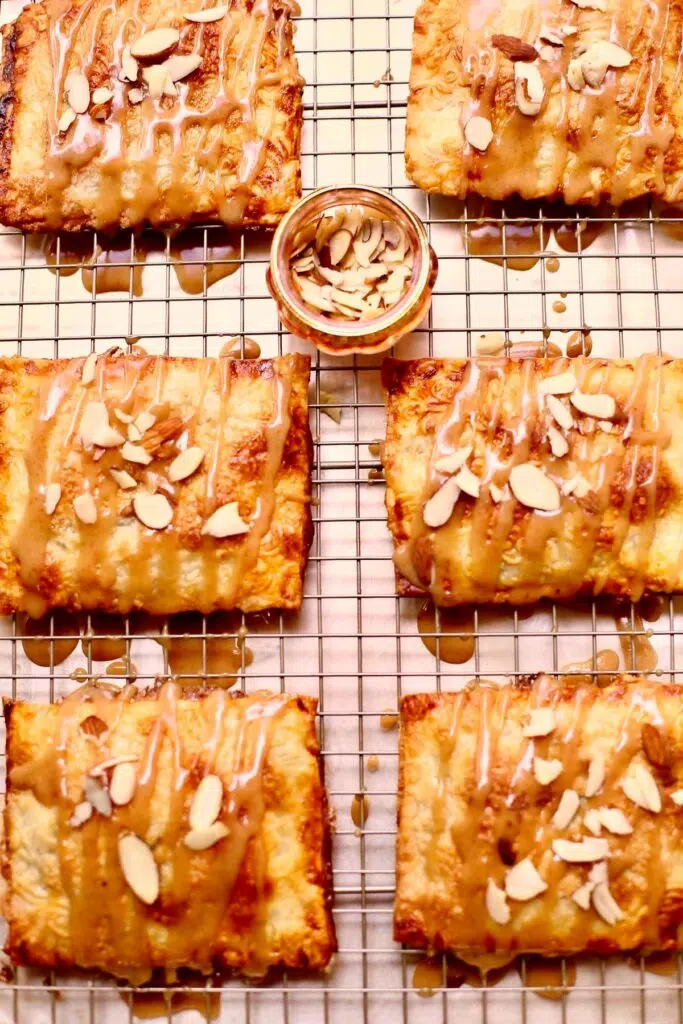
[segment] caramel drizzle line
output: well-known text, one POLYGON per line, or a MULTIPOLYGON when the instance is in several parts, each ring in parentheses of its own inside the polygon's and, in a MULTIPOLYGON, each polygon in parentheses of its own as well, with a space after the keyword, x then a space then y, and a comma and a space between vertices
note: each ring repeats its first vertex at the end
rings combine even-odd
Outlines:
MULTIPOLYGON (((223 185, 224 195, 217 199, 222 221, 238 225, 242 220, 253 187, 265 163, 268 142, 276 114, 276 103, 271 104, 268 124, 260 136, 257 127, 257 103, 260 90, 279 84, 293 62, 285 60, 288 5, 275 8, 275 0, 255 0, 248 19, 248 29, 237 53, 231 75, 227 66, 228 51, 241 21, 231 18, 236 5, 217 23, 184 26, 186 37, 195 35, 191 53, 201 52, 204 37, 219 33, 216 45, 218 57, 217 92, 206 110, 189 106, 192 85, 182 83, 167 112, 148 95, 138 107, 140 114, 127 102, 127 86, 114 74, 109 85, 114 93, 109 118, 99 123, 87 112, 77 117, 69 141, 59 141, 57 130, 58 112, 64 96, 64 84, 71 55, 71 41, 80 39, 82 27, 87 26, 85 58, 79 69, 88 77, 96 64, 96 48, 102 45, 101 27, 108 16, 118 20, 119 10, 114 2, 90 17, 99 0, 86 0, 73 24, 69 25, 71 9, 59 0, 51 0, 48 6, 52 66, 54 70, 54 96, 48 121, 49 141, 46 177, 52 202, 51 219, 58 227, 61 214, 61 194, 70 186, 74 171, 102 153, 101 175, 111 183, 99 190, 104 212, 99 219, 102 224, 119 222, 126 203, 131 207, 133 222, 158 219, 159 185, 157 179, 156 141, 165 131, 171 134, 170 184, 163 197, 173 217, 184 222, 193 208, 193 197, 205 184, 184 180, 183 133, 192 126, 204 126, 202 138, 193 146, 201 176, 218 171, 222 148, 222 127, 234 111, 241 112, 244 147, 237 171, 237 182, 230 192, 223 185), (139 152, 129 159, 128 129, 138 115, 143 118, 139 152), (267 74, 261 72, 265 46, 272 31, 275 36, 275 70, 267 74), (138 183, 124 198, 122 176, 128 166, 139 173, 138 183), (248 89, 240 97, 238 84, 247 63, 248 89), (221 127, 211 142, 212 129, 221 127)), ((123 46, 147 30, 139 13, 140 0, 126 0, 127 13, 112 41, 111 63, 120 68, 123 46)), ((182 53, 182 37, 177 52, 182 53)))

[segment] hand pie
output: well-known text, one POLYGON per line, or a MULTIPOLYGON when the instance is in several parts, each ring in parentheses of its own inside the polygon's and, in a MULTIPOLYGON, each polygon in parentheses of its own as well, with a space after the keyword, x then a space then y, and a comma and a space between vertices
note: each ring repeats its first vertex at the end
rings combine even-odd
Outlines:
POLYGON ((44 1, 25 7, 15 22, 2 28, 2 81, 0 85, 0 221, 29 231, 135 228, 145 225, 177 227, 193 221, 219 220, 239 226, 274 225, 300 194, 300 140, 302 121, 302 86, 293 49, 290 0, 225 0, 228 11, 216 20, 190 20, 202 6, 193 0, 181 6, 166 0, 124 6, 105 0, 44 1))
POLYGON ((384 460, 389 521, 401 594, 429 593, 437 605, 534 602, 542 598, 567 599, 579 594, 608 594, 637 599, 646 591, 677 592, 683 589, 683 431, 683 361, 648 355, 635 360, 574 359, 483 359, 478 361, 388 360, 383 369, 388 421, 384 460))
POLYGON ((77 967, 101 969, 141 984, 155 968, 232 969, 260 976, 273 966, 323 968, 336 948, 330 905, 329 823, 315 723, 315 699, 263 693, 233 697, 219 688, 185 700, 175 683, 166 683, 157 690, 135 694, 89 684, 56 705, 5 702, 8 777, 5 816, 6 913, 9 924, 8 952, 15 963, 51 968, 77 967))
POLYGON ((307 404, 309 359, 298 354, 260 361, 105 355, 98 358, 34 361, 13 358, 0 360, 0 613, 24 610, 37 617, 57 606, 119 612, 142 609, 154 614, 235 609, 300 608, 311 529, 310 496, 311 445, 307 404))
POLYGON ((524 199, 561 199, 570 204, 608 202, 614 205, 645 195, 662 196, 669 202, 677 202, 683 193, 683 92, 678 71, 681 7, 673 0, 660 0, 646 9, 634 0, 604 0, 588 4, 557 0, 540 4, 530 0, 424 0, 416 16, 406 134, 407 175, 422 189, 463 198, 472 193, 499 201, 518 193, 524 199))
POLYGON ((465 955, 535 953, 558 957, 585 952, 609 954, 624 950, 676 950, 682 946, 679 930, 682 922, 680 852, 683 836, 683 727, 680 686, 623 677, 605 688, 542 677, 501 687, 480 684, 456 693, 410 695, 402 700, 399 776, 399 815, 394 933, 396 940, 417 947, 465 955))

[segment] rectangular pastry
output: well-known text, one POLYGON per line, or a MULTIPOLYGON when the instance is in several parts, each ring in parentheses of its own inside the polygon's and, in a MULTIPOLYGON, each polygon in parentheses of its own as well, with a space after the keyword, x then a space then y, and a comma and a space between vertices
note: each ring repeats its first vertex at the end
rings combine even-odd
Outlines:
POLYGON ((406 164, 408 176, 425 191, 464 197, 472 193, 499 201, 517 193, 525 199, 562 199, 569 204, 608 202, 614 206, 643 195, 661 196, 674 203, 683 195, 683 93, 678 67, 682 13, 676 0, 660 0, 646 8, 633 0, 551 0, 540 5, 532 0, 499 0, 484 5, 477 0, 424 0, 416 16, 406 135, 406 164))
POLYGON ((683 361, 646 355, 634 360, 574 359, 386 360, 383 371, 388 423, 384 458, 387 509, 401 594, 429 593, 438 605, 533 602, 542 598, 567 599, 574 596, 608 594, 637 599, 646 591, 669 593, 683 591, 683 361))
POLYGON ((137 695, 89 684, 55 705, 5 701, 7 736, 7 788, 4 868, 10 956, 15 963, 51 968, 97 968, 142 983, 155 968, 234 969, 257 976, 276 966, 321 969, 337 949, 332 919, 329 823, 315 723, 317 701, 311 698, 261 693, 246 697, 215 689, 185 698, 171 682, 137 695))
POLYGON ((226 0, 226 5, 208 5, 219 17, 205 18, 198 0, 181 5, 174 0, 153 0, 145 4, 122 5, 96 0, 72 0, 59 4, 47 0, 26 6, 15 22, 4 27, 0 97, 0 221, 29 231, 135 228, 145 225, 177 227, 193 221, 217 220, 244 226, 274 225, 300 194, 300 145, 303 83, 294 57, 291 0, 226 0))
POLYGON ((405 696, 401 705, 397 879, 394 926, 395 940, 417 947, 473 956, 536 953, 554 957, 586 952, 609 954, 624 950, 674 950, 683 948, 680 851, 683 840, 683 729, 680 686, 624 677, 605 688, 542 677, 501 687, 479 683, 460 692, 405 696))
POLYGON ((17 357, 0 360, 0 614, 23 610, 36 617, 55 607, 123 612, 141 608, 153 614, 238 608, 247 613, 273 607, 299 609, 312 527, 310 505, 311 440, 308 419, 309 358, 298 354, 257 361, 111 354, 66 360, 27 360, 17 357))

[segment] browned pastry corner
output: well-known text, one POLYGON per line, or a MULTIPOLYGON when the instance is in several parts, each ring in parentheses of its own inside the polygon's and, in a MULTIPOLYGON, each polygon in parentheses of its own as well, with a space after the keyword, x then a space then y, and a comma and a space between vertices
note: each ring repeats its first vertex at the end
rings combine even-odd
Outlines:
POLYGON ((94 609, 124 613, 137 608, 155 614, 239 608, 244 611, 301 607, 304 574, 312 533, 310 504, 311 440, 308 419, 309 358, 299 355, 254 361, 137 356, 93 355, 86 359, 30 361, 18 357, 0 360, 0 613, 24 610, 35 616, 55 607, 94 609))
POLYGON ((406 165, 409 178, 426 191, 464 197, 470 193, 500 201, 516 193, 526 199, 562 199, 569 204, 608 202, 614 205, 645 195, 661 196, 673 204, 683 196, 683 86, 678 71, 682 16, 678 0, 657 0, 647 7, 633 0, 594 0, 578 4, 569 0, 424 0, 416 16, 406 135, 406 165))
POLYGON ((158 691, 134 696, 116 687, 85 686, 57 705, 5 702, 7 733, 7 798, 5 810, 4 868, 10 956, 15 963, 50 968, 80 967, 102 969, 140 984, 155 968, 232 969, 259 976, 275 966, 319 969, 327 965, 337 946, 332 918, 329 824, 315 720, 317 702, 311 698, 259 693, 242 699, 214 689, 185 700, 175 683, 165 683, 158 691), (86 725, 95 718, 104 726, 96 736, 86 725))
POLYGON ((388 423, 383 457, 387 486, 386 501, 401 594, 430 593, 436 604, 513 603, 606 594, 638 599, 645 591, 671 593, 683 591, 683 361, 647 355, 634 360, 574 359, 386 360, 383 371, 388 423))
POLYGON ((395 940, 433 951, 449 951, 465 957, 530 953, 559 956, 588 952, 606 955, 626 950, 676 950, 682 948, 683 895, 679 858, 683 835, 683 725, 680 686, 624 677, 604 688, 542 677, 505 686, 479 684, 458 693, 420 694, 404 697, 401 708, 397 874, 394 928, 395 940))
POLYGON ((176 227, 194 221, 218 220, 244 226, 274 225, 300 194, 300 140, 302 120, 302 87, 293 48, 290 0, 225 0, 229 10, 217 21, 197 22, 186 19, 200 8, 197 1, 159 0, 121 5, 109 0, 42 0, 25 8, 15 22, 4 27, 0 111, 0 221, 29 231, 134 228, 145 225, 176 227), (148 31, 162 27, 178 37, 166 50, 135 60, 130 52, 148 31))

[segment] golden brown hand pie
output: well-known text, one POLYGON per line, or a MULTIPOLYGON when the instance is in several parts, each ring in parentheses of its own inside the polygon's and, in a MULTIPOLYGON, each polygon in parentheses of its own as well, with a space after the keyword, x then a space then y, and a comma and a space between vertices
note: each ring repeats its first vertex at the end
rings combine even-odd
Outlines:
POLYGON ((386 361, 383 370, 388 422, 384 457, 388 515, 401 594, 428 592, 439 606, 492 602, 521 604, 541 599, 606 594, 639 598, 644 591, 677 592, 683 590, 683 361, 648 355, 635 360, 574 359, 511 359, 386 361))
POLYGON ((683 191, 683 94, 678 67, 682 7, 674 0, 658 0, 647 8, 635 0, 606 0, 583 6, 567 0, 493 0, 425 0, 416 15, 406 137, 407 175, 423 190, 462 197, 472 193, 500 201, 516 193, 527 199, 560 198, 569 203, 598 203, 602 198, 615 205, 650 193, 677 202, 683 191), (490 127, 478 122, 465 128, 473 118, 485 118, 490 127), (621 48, 605 50, 605 40, 621 48))
POLYGON ((0 116, 0 221, 28 230, 139 227, 147 222, 156 226, 178 226, 194 221, 218 220, 248 226, 275 224, 300 194, 300 139, 302 119, 302 83, 294 56, 290 0, 226 0, 229 10, 221 19, 199 24, 184 17, 203 6, 194 0, 155 0, 122 5, 109 0, 46 0, 26 7, 14 23, 4 27, 0 116), (150 30, 170 27, 181 34, 177 44, 132 66, 123 52, 150 30), (70 123, 71 102, 81 113, 70 123), (194 71, 186 57, 200 58, 194 71))
POLYGON ((6 912, 9 922, 9 952, 15 963, 40 966, 97 968, 141 982, 155 968, 232 968, 260 975, 273 966, 322 968, 328 963, 336 947, 330 904, 329 822, 315 724, 316 700, 270 693, 234 698, 218 688, 184 700, 176 684, 139 695, 88 685, 55 706, 6 701, 8 791, 5 815, 6 912))
POLYGON ((623 677, 605 688, 540 677, 501 687, 481 683, 458 693, 409 695, 402 700, 395 938, 412 946, 469 955, 535 953, 554 957, 583 952, 606 954, 630 949, 663 950, 683 947, 683 724, 680 686, 623 677))
POLYGON ((309 359, 299 354, 259 361, 106 355, 98 358, 34 361, 15 358, 0 360, 0 612, 24 610, 35 616, 57 606, 125 612, 138 607, 154 614, 239 608, 249 612, 275 607, 296 609, 301 605, 304 573, 311 536, 310 489, 311 445, 307 406, 309 359))

